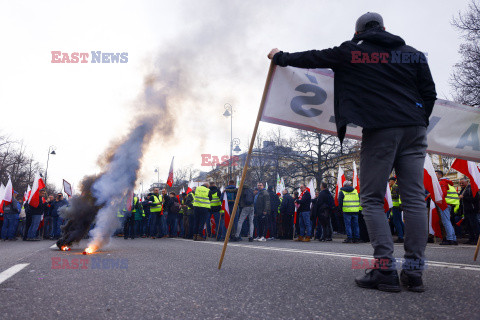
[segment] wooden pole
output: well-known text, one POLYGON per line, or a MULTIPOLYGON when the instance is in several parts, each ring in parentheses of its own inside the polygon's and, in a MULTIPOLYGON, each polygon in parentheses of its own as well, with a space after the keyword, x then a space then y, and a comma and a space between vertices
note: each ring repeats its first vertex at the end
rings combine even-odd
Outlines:
POLYGON ((271 61, 270 65, 260 105, 256 121, 249 148, 247 156, 242 173, 242 175, 239 188, 238 189, 232 213, 230 219, 221 255, 219 262, 218 269, 221 269, 226 250, 234 221, 239 202, 240 197, 242 192, 247 171, 252 152, 258 129, 259 124, 265 105, 268 88, 272 78, 275 65, 271 61))
POLYGON ((480 236, 477 242, 476 248, 474 256, 474 261, 476 261, 478 254, 480 246, 480 236))

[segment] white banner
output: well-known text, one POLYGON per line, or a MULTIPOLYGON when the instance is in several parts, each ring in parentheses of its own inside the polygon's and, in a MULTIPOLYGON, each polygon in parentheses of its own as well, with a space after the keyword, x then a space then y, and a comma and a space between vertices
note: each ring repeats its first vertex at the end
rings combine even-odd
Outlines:
POLYGON ((65 180, 63 180, 64 192, 70 197, 71 197, 73 192, 72 191, 71 184, 69 183, 65 180))
MULTIPOLYGON (((268 87, 263 114, 261 121, 312 131, 336 135, 336 128, 334 115, 333 88, 333 72, 329 69, 302 69, 291 67, 281 67, 275 66, 274 72, 268 87)), ((427 131, 428 135, 428 152, 461 158, 478 162, 480 161, 480 109, 470 107, 444 100, 437 100, 430 118, 430 124, 427 131)), ((362 135, 362 128, 355 125, 348 124, 346 137, 360 140, 362 135)))

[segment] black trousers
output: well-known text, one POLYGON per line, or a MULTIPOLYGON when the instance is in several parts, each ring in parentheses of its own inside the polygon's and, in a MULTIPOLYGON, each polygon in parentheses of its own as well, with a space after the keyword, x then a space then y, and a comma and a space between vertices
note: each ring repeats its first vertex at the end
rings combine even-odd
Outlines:
POLYGON ((124 227, 124 237, 126 240, 129 236, 132 239, 136 238, 135 237, 135 215, 133 214, 131 214, 131 216, 125 218, 124 227))
POLYGON ((477 241, 480 233, 480 227, 477 214, 473 213, 474 214, 464 214, 464 218, 466 223, 466 227, 469 234, 469 241, 477 241))

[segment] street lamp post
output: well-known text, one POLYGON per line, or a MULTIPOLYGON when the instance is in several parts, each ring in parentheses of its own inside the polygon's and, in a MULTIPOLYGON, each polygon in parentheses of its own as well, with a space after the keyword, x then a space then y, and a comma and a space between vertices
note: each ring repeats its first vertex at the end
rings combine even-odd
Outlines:
POLYGON ((154 173, 155 171, 157 174, 157 185, 158 189, 160 187, 159 178, 159 167, 155 167, 154 173))
POLYGON ((230 154, 229 167, 229 171, 228 176, 229 174, 229 180, 233 179, 232 178, 232 162, 231 157, 232 159, 233 139, 233 107, 228 103, 227 102, 224 106, 225 110, 226 109, 223 115, 226 117, 230 117, 231 119, 231 130, 230 149, 230 154))
POLYGON ((50 154, 54 155, 56 154, 55 150, 55 146, 49 146, 47 161, 46 169, 45 174, 45 188, 47 185, 47 176, 48 172, 49 158, 50 154))

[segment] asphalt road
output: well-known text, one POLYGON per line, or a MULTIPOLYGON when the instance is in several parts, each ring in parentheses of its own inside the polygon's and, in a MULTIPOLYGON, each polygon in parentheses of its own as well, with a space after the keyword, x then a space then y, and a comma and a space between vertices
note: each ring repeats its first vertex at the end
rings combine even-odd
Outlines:
MULTIPOLYGON (((51 247, 54 241, 28 242, 0 242, 0 282, 2 272, 19 264, 29 264, 0 284, 0 319, 232 319, 480 319, 480 262, 473 262, 474 246, 443 247, 429 243, 426 256, 430 263, 424 277, 427 291, 421 294, 404 291, 400 293, 388 293, 357 288, 352 280, 364 270, 352 270, 352 257, 368 257, 373 253, 370 244, 342 244, 339 238, 330 243, 297 243, 292 241, 242 242, 229 245, 222 270, 217 269, 222 244, 212 241, 200 242, 178 239, 113 239, 109 246, 94 255, 81 255, 86 242, 65 253, 51 247)), ((396 245, 396 258, 403 255, 402 245, 396 245)))

